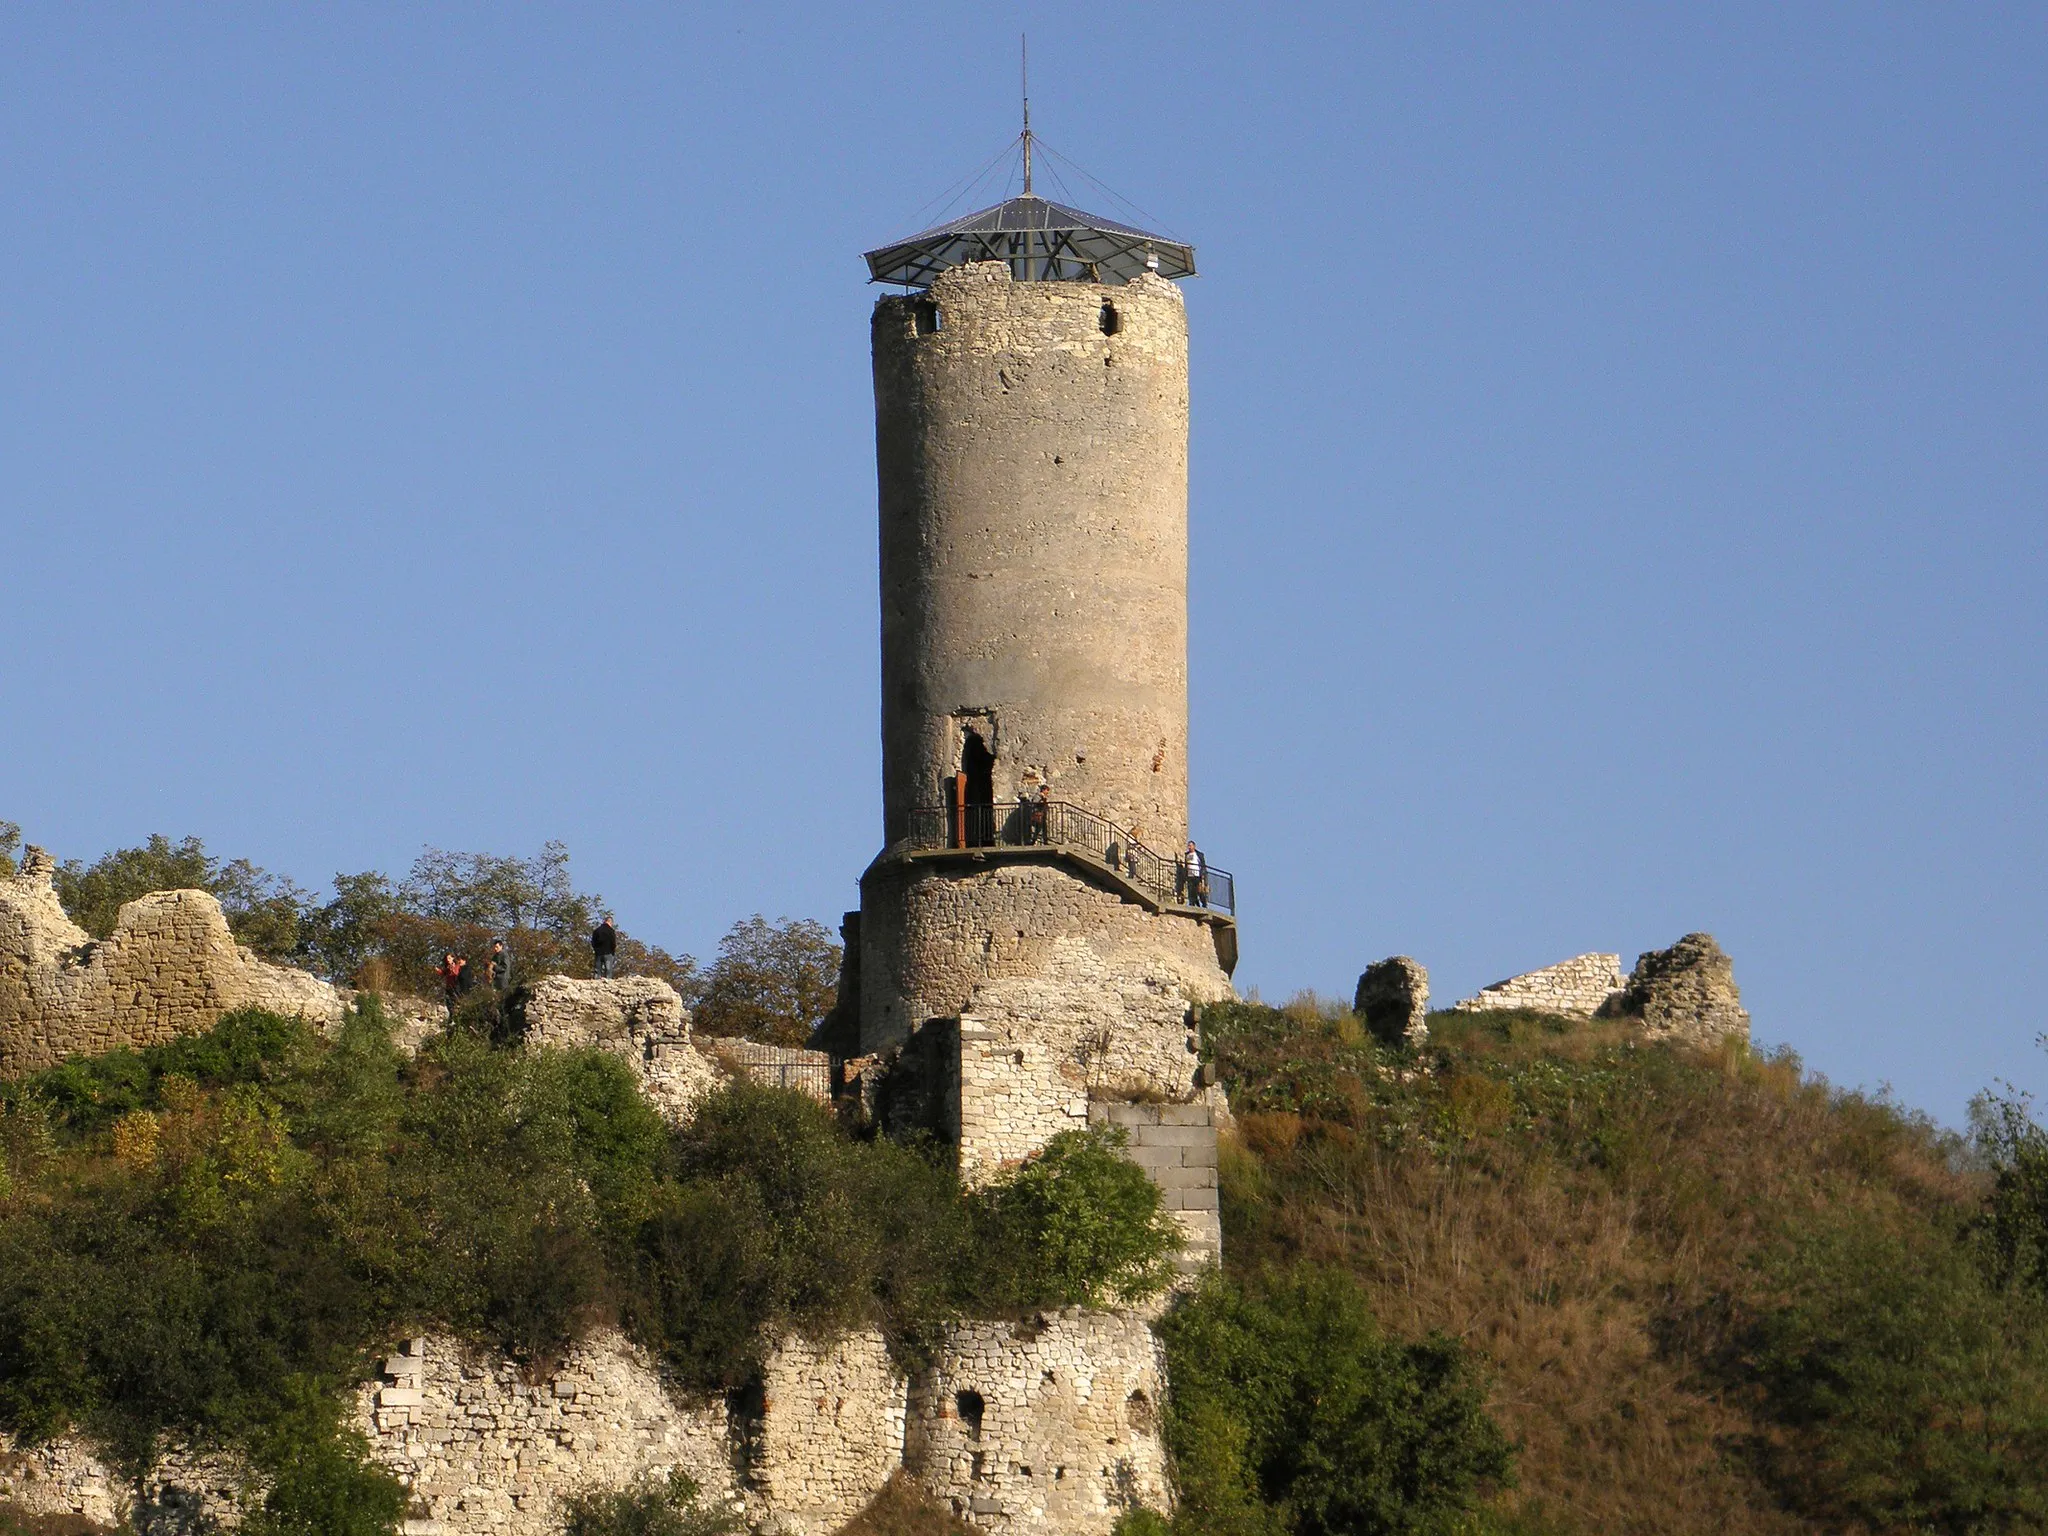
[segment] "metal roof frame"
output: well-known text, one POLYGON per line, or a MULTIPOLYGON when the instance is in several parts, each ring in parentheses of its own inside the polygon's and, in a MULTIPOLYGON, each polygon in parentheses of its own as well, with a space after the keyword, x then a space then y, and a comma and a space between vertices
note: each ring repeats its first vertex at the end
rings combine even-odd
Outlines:
POLYGON ((1167 279, 1191 276, 1196 272, 1193 247, 1185 244, 1027 193, 864 254, 873 281, 923 289, 943 270, 971 262, 998 260, 1008 263, 1014 280, 1128 282, 1147 270, 1167 279))

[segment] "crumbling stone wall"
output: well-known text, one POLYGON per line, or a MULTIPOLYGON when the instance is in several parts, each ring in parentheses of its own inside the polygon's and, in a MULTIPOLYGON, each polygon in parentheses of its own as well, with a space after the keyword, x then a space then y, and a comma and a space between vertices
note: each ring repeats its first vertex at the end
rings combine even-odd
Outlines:
POLYGON ((671 1123, 687 1124, 699 1099, 726 1083, 729 1073, 696 1047, 688 1011, 674 988, 658 978, 581 979, 550 975, 536 982, 525 993, 523 1004, 524 1040, 532 1046, 567 1048, 594 1046, 616 1053, 634 1068, 649 1099, 671 1123))
POLYGON ((1428 974, 1426 968, 1408 956, 1398 956, 1369 965, 1357 982, 1353 1006, 1369 1033, 1385 1045, 1417 1047, 1427 1041, 1428 974))
POLYGON ((1027 1157, 1059 1131, 1086 1125, 1089 1099, 1146 1097, 1186 1101, 1199 1096, 1197 1043, 1187 998, 1175 978, 1124 974, 1090 945, 1068 939, 1051 945, 1045 974, 992 981, 975 987, 960 1018, 956 1124, 961 1176, 970 1182, 1027 1157))
POLYGON ((344 1001, 335 988, 304 972, 266 963, 236 944, 216 899, 198 889, 151 893, 122 907, 110 937, 96 943, 66 915, 53 887, 54 862, 41 849, 30 849, 20 874, 0 880, 0 1078, 46 1068, 73 1054, 100 1054, 120 1046, 147 1046, 210 1028, 225 1012, 258 1006, 327 1025, 339 1021, 344 1001))
POLYGON ((172 1447, 146 1475, 139 1490, 75 1437, 63 1437, 26 1450, 5 1433, 0 1431, 0 1498, 38 1517, 80 1515, 96 1523, 153 1536, 169 1536, 234 1526, 247 1504, 263 1494, 244 1466, 228 1456, 196 1453, 185 1447, 172 1447))
POLYGON ((1642 954, 1629 978, 1624 996, 1616 1000, 1615 1011, 1640 1018, 1648 1034, 1703 1046, 1731 1036, 1748 1041, 1751 1022, 1733 978, 1732 961, 1710 934, 1698 932, 1686 935, 1670 948, 1642 954))
POLYGON ((358 1394, 355 1417, 370 1440, 372 1456, 405 1482, 422 1517, 455 1536, 541 1536, 550 1529, 560 1499, 583 1488, 622 1486, 643 1473, 687 1472, 713 1499, 735 1499, 723 1402, 680 1402, 666 1393, 650 1359, 618 1333, 604 1331, 577 1348, 544 1381, 528 1382, 514 1362, 438 1336, 414 1340, 385 1361, 382 1381, 366 1384, 358 1394))
POLYGON ((1592 1017, 1619 995, 1624 985, 1618 954, 1591 953, 1489 985, 1474 996, 1452 1005, 1458 1011, 1525 1009, 1570 1016, 1592 1017))
POLYGON ((803 1536, 828 1536, 866 1505, 903 1462, 908 1384, 891 1359, 881 1334, 862 1330, 822 1347, 798 1338, 785 1339, 763 1368, 761 1432, 742 1468, 741 1481, 747 1504, 757 1523, 803 1536))
POLYGON ((911 1385, 904 1463, 927 1488, 976 1525, 1000 1536, 1027 1531, 1100 1536, 1134 1503, 1162 1510, 1172 1507, 1158 1417, 1166 1381, 1162 1348, 1141 1316, 1074 1309, 1021 1321, 964 1324, 950 1331, 931 1366, 911 1385))

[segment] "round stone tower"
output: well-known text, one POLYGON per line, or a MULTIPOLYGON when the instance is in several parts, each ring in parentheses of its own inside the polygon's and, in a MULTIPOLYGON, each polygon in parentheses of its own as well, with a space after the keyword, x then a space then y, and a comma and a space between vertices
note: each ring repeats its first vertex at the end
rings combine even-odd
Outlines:
POLYGON ((925 293, 881 300, 872 315, 880 518, 884 841, 892 846, 910 834, 916 809, 945 806, 968 773, 976 799, 999 805, 1039 794, 1087 808, 1168 854, 1183 848, 1187 833, 1187 336, 1183 298, 1173 283, 1145 272, 1127 284, 1014 280, 1008 263, 988 261, 945 270, 925 293))
POLYGON ((1233 887, 1224 871, 1188 860, 1187 557, 1188 346, 1183 298, 1172 279, 1193 272, 1190 248, 1027 195, 870 254, 871 275, 910 290, 877 302, 872 320, 880 526, 884 850, 862 879, 862 910, 848 930, 861 1055, 890 1060, 888 1120, 925 1125, 959 1142, 963 1172, 1001 1165, 1108 1103, 1199 1098, 1190 1010, 1229 993, 1236 951, 1233 887))

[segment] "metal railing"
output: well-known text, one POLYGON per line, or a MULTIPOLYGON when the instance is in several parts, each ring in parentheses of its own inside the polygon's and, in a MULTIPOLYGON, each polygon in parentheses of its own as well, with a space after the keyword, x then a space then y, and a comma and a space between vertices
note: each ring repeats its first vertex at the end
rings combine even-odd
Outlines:
POLYGON ((1216 910, 1235 915, 1234 878, 1205 860, 1198 876, 1192 879, 1184 857, 1157 854, 1104 817, 1067 802, 1027 800, 914 809, 910 814, 909 843, 917 849, 1052 847, 1078 852, 1114 870, 1165 905, 1216 910))

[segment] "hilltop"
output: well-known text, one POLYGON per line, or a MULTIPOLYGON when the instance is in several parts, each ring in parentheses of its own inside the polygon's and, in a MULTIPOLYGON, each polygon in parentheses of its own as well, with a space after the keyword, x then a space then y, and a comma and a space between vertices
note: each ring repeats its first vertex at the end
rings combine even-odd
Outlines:
POLYGON ((1977 1138, 1969 1142, 1886 1099, 1833 1088, 1784 1051, 1758 1056, 1733 1039, 1710 1051, 1646 1043, 1630 1025, 1517 1011, 1430 1014, 1428 1044, 1413 1053, 1375 1047, 1347 1009, 1306 999, 1284 1009, 1225 1004, 1204 1014, 1205 1045, 1237 1111, 1221 1168, 1227 1268, 1244 1278, 1328 1267, 1357 1281, 1384 1329, 1408 1337, 1440 1332, 1478 1354, 1491 1374, 1490 1409, 1516 1446, 1516 1483, 1488 1506, 1497 1529, 1531 1532, 1776 1533, 1853 1530, 2030 1531, 2048 1528, 2048 1322, 2042 1288, 2048 1157, 2024 1103, 1983 1099, 1977 1138))

